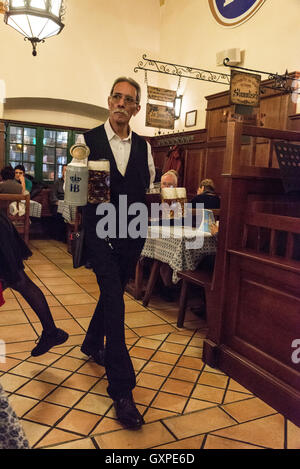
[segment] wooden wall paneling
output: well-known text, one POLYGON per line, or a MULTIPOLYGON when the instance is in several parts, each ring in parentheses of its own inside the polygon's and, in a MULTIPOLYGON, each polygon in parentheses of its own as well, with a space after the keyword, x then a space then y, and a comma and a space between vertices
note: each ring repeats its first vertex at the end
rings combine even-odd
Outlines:
POLYGON ((215 146, 207 148, 205 155, 204 167, 203 178, 209 178, 213 180, 215 184, 217 194, 221 194, 223 181, 222 175, 223 161, 224 163, 225 146, 220 146, 214 147, 215 146))
POLYGON ((296 374, 297 366, 291 360, 292 349, 291 345, 299 330, 300 318, 300 298, 298 292, 298 288, 300 280, 300 272, 284 272, 286 282, 282 282, 283 271, 265 262, 257 256, 244 257, 233 251, 230 255, 230 267, 228 285, 232 297, 227 298, 225 309, 227 320, 224 324, 224 343, 229 347, 274 375, 293 386, 296 386, 296 374))
POLYGON ((153 148, 152 149, 152 153, 154 161, 155 167, 157 167, 161 169, 163 168, 166 160, 169 149, 168 147, 155 147, 153 148))
POLYGON ((280 94, 278 95, 268 96, 267 98, 261 99, 260 104, 260 110, 261 120, 264 127, 284 130, 287 129, 287 99, 291 99, 291 95, 284 95, 280 94))
POLYGON ((203 178, 203 174, 204 158, 206 149, 198 145, 188 146, 185 151, 184 176, 184 180, 183 184, 187 189, 187 196, 189 200, 195 196, 200 182, 203 178))
POLYGON ((256 127, 232 121, 228 123, 227 137, 227 149, 225 153, 220 223, 215 269, 215 281, 212 293, 211 313, 208 319, 208 335, 204 342, 203 359, 206 364, 217 367, 261 398, 296 424, 300 426, 300 381, 299 366, 292 363, 292 342, 300 334, 300 298, 299 294, 300 272, 300 261, 287 258, 294 251, 290 244, 291 236, 286 239, 287 252, 275 252, 275 246, 270 237, 270 251, 261 250, 255 253, 255 242, 251 250, 243 245, 243 227, 252 222, 261 224, 271 230, 288 231, 299 234, 299 220, 292 211, 292 218, 287 217, 287 212, 281 205, 296 205, 300 211, 300 201, 285 194, 278 169, 241 166, 242 138, 243 133, 257 137, 285 140, 300 141, 300 134, 256 127), (280 215, 268 215, 258 212, 264 210, 266 200, 269 213, 275 206, 280 205, 280 215))
POLYGON ((0 169, 2 169, 5 165, 5 125, 3 121, 0 121, 0 169))

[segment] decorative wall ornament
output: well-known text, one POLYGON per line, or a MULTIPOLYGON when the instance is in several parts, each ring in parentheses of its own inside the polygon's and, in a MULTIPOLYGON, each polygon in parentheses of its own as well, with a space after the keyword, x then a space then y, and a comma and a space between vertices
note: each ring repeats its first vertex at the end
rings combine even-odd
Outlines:
POLYGON ((236 27, 240 25, 252 17, 259 9, 263 4, 266 0, 208 0, 211 11, 217 22, 223 26, 232 27, 236 27))

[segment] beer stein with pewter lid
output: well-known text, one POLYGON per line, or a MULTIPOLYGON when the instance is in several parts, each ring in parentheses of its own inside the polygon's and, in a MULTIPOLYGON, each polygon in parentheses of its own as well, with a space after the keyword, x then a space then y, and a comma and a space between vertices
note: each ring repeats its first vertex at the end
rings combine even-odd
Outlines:
POLYGON ((72 162, 67 165, 65 180, 65 193, 64 200, 66 204, 71 205, 80 206, 84 206, 87 204, 88 182, 88 176, 87 159, 90 153, 89 147, 84 144, 76 144, 71 147, 70 152, 72 158, 72 162))

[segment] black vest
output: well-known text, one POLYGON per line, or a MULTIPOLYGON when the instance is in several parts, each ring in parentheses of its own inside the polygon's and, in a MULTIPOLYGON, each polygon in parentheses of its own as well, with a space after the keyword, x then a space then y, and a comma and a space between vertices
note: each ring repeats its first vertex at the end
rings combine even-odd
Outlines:
MULTIPOLYGON (((93 161, 101 159, 107 159, 110 163, 110 177, 111 203, 115 206, 118 214, 119 199, 119 195, 127 195, 128 205, 137 202, 145 203, 146 197, 145 195, 150 183, 150 176, 148 164, 148 159, 147 142, 142 138, 132 131, 132 142, 130 155, 125 175, 123 176, 119 171, 113 154, 103 125, 84 133, 86 143, 90 150, 89 160, 93 161)), ((88 204, 86 208, 86 213, 89 218, 94 215, 98 204, 88 204)))

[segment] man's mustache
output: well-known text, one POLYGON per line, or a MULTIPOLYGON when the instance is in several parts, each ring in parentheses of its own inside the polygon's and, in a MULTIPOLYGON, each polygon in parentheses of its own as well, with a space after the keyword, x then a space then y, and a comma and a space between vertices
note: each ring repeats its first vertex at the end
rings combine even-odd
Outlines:
POLYGON ((125 109, 119 108, 115 110, 114 109, 113 113, 119 113, 123 114, 127 117, 128 117, 128 113, 125 109))

